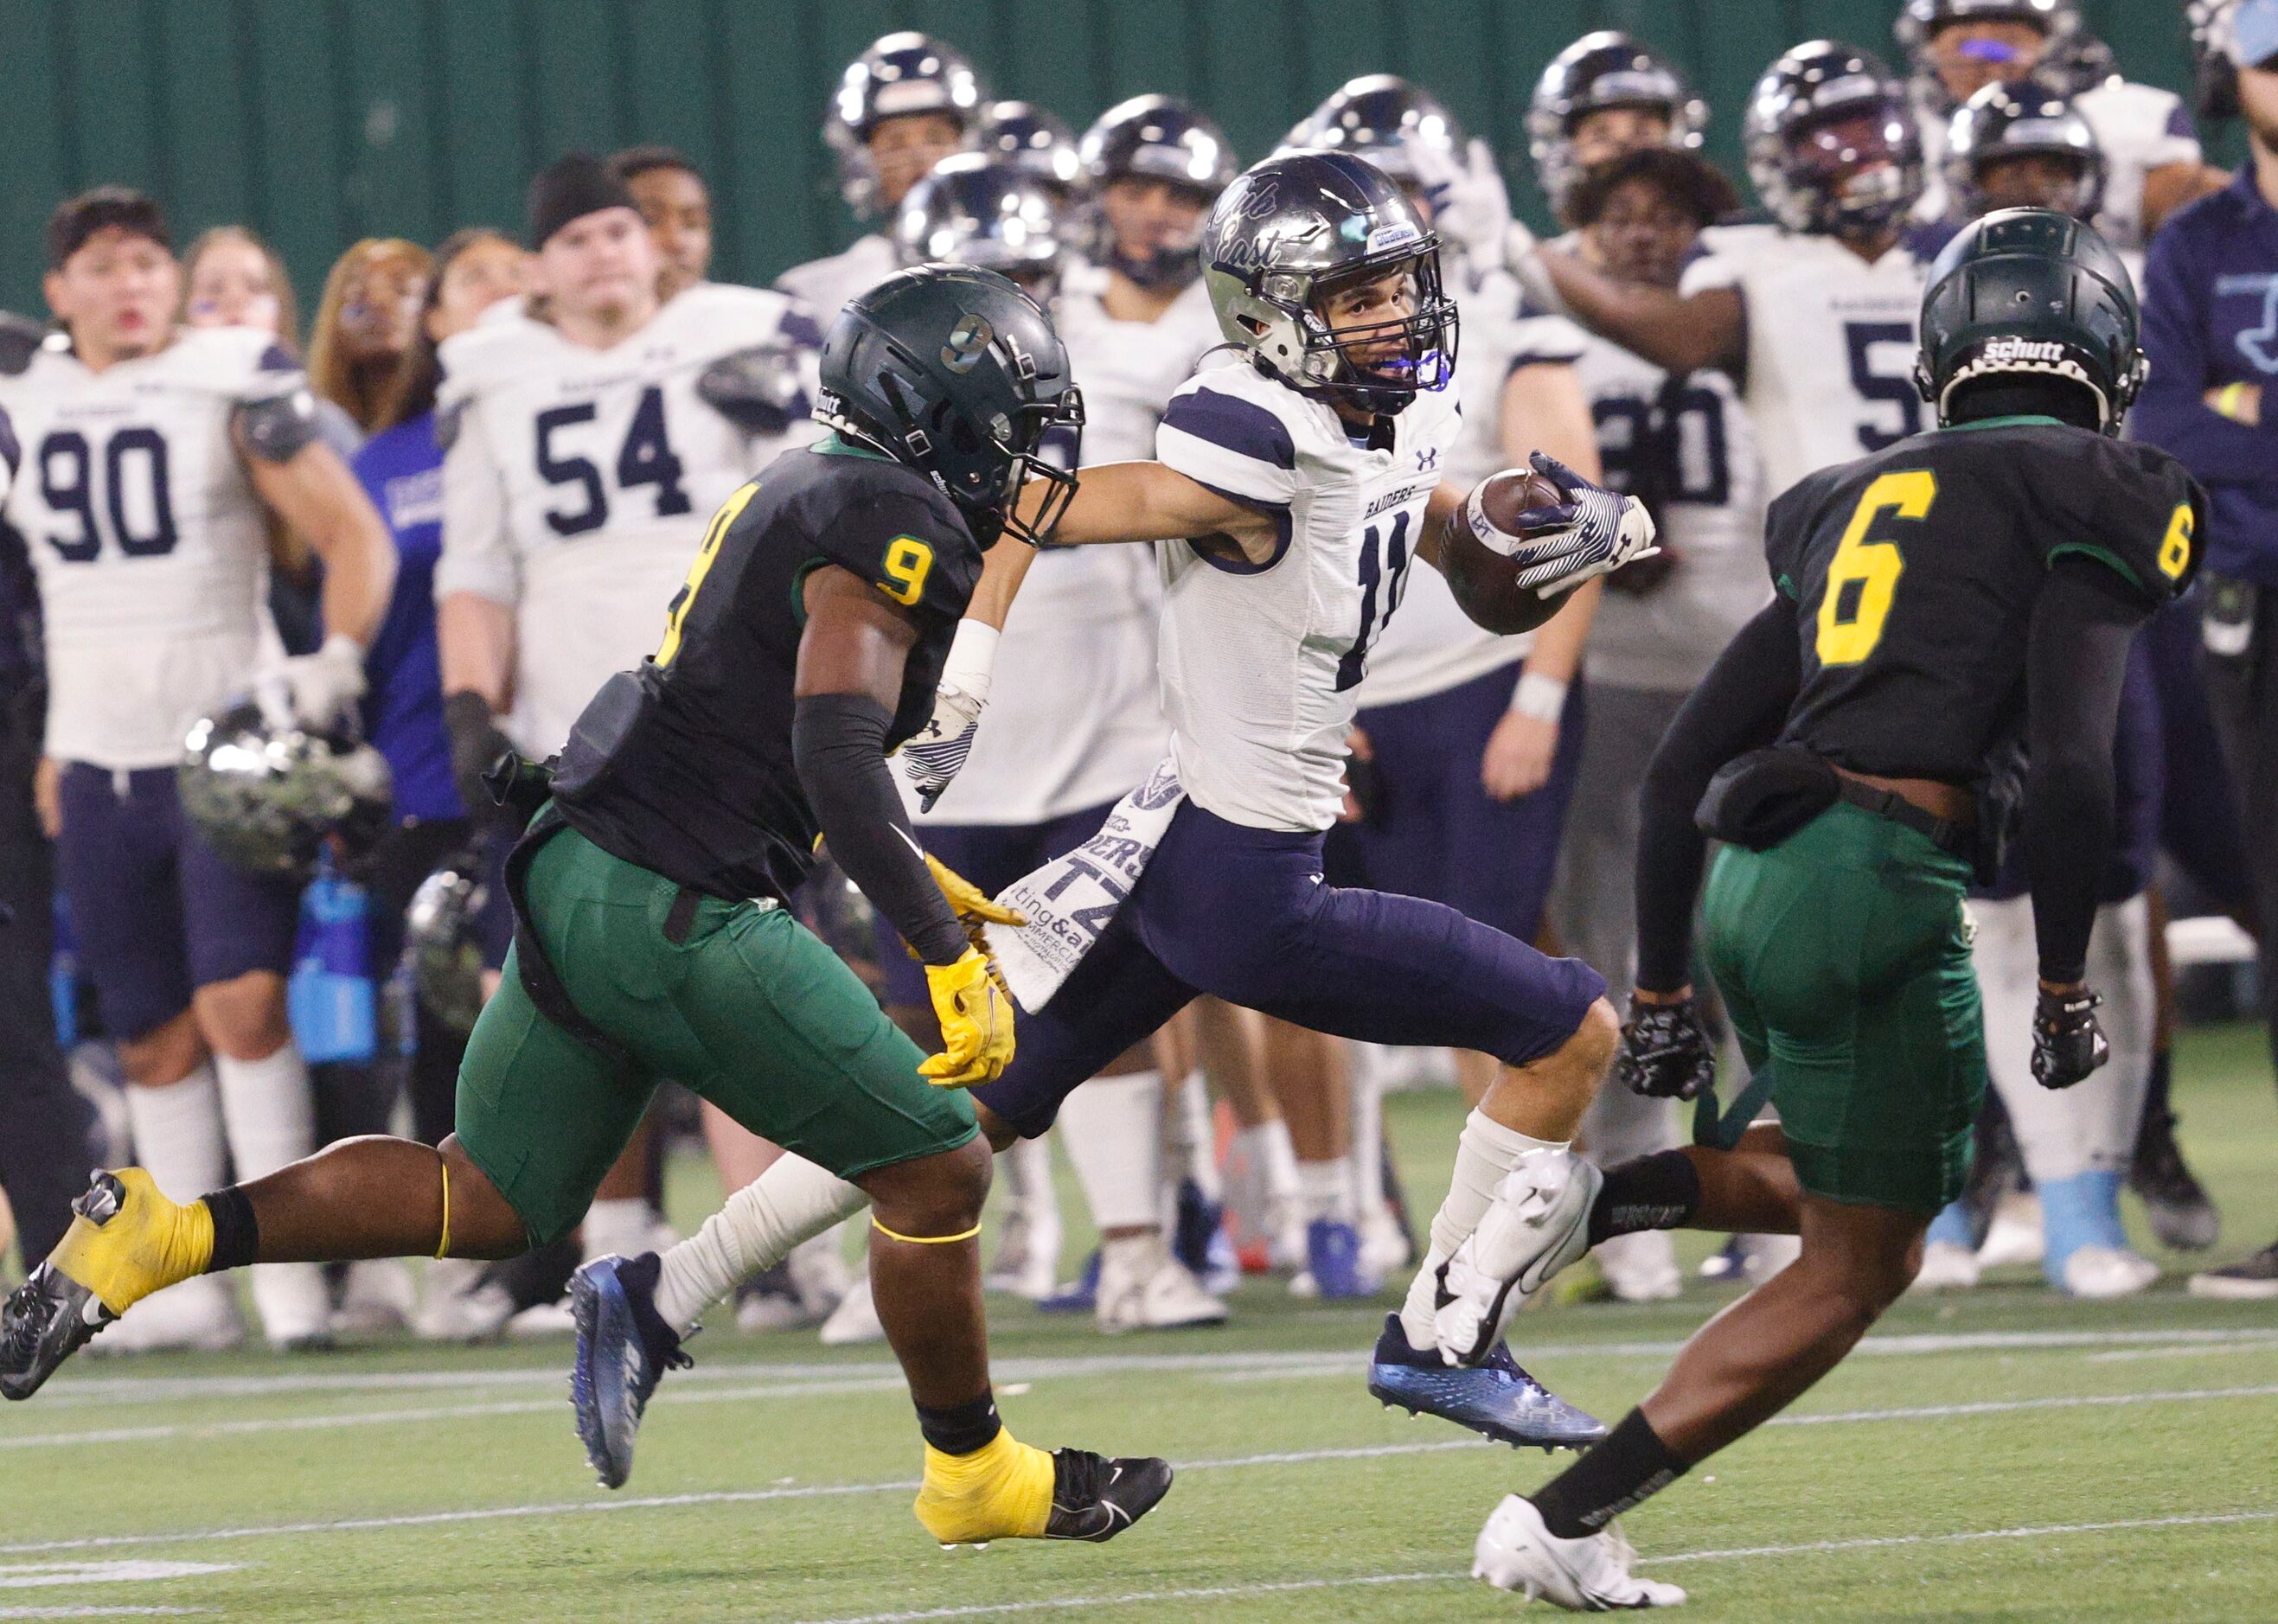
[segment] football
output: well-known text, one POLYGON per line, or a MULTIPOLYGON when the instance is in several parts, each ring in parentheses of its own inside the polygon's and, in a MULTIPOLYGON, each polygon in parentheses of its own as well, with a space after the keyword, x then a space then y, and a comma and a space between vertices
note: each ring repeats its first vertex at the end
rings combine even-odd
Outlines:
POLYGON ((1555 527, 1528 525, 1521 516, 1532 510, 1556 506, 1564 499, 1553 483, 1527 469, 1511 469, 1490 476, 1476 492, 1478 506, 1493 533, 1483 538, 1463 508, 1452 515, 1441 531, 1441 569, 1459 606, 1475 624, 1501 635, 1514 635, 1538 628, 1557 612, 1571 591, 1547 599, 1517 582, 1521 568, 1510 551, 1521 541, 1555 527))

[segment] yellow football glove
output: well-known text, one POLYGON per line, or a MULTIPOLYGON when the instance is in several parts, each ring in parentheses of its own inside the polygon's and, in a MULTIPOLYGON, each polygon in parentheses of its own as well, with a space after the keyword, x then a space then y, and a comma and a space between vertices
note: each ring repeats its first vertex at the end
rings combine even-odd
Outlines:
POLYGON ((959 959, 948 965, 926 964, 925 969, 932 1002, 944 1041, 944 1051, 922 1062, 919 1073, 940 1087, 967 1088, 995 1080, 1009 1064, 1014 1052, 1013 1004, 996 978, 990 960, 981 951, 969 948, 959 959))
POLYGON ((971 934, 982 924, 996 923, 1016 926, 1027 925, 1025 916, 990 899, 976 887, 929 853, 925 856, 927 866, 961 923, 971 934))

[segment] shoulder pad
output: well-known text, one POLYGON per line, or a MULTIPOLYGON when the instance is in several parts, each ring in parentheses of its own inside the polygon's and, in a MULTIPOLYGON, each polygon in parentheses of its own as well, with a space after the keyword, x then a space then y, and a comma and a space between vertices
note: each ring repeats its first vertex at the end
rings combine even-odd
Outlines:
POLYGON ((0 375, 19 376, 27 370, 46 337, 46 330, 37 323, 11 312, 0 312, 0 375))
POLYGON ((242 433, 248 451, 266 461, 282 464, 321 437, 316 398, 304 381, 297 381, 290 387, 241 401, 233 411, 233 422, 242 433))
POLYGON ((746 433, 778 435, 808 415, 811 407, 800 373, 798 351, 789 343, 777 341, 740 348, 711 362, 698 377, 696 386, 699 397, 746 433))

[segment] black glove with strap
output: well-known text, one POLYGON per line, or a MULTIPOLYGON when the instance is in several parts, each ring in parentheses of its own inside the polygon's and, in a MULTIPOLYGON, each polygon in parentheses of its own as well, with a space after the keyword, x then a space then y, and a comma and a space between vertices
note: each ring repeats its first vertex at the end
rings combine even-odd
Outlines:
POLYGON ((442 710, 450 747, 454 783, 468 817, 480 827, 513 821, 512 811, 503 810, 485 779, 502 758, 515 753, 515 746, 499 728, 487 699, 473 690, 462 690, 447 696, 442 710))
POLYGON ((1677 1003, 1654 1003, 1632 1000, 1629 1020, 1624 1026, 1615 1069, 1617 1078, 1635 1093, 1650 1097, 1692 1101, 1713 1086, 1715 1069, 1713 1048, 1695 1011, 1694 1001, 1689 997, 1677 1003))
POLYGON ((2080 985, 2069 991, 2053 992, 2044 987, 2039 991, 2033 1024, 2032 1073, 2040 1086, 2053 1090, 2068 1087, 2086 1079, 2108 1060, 2111 1048, 2094 1012, 2104 1002, 2100 995, 2080 985))

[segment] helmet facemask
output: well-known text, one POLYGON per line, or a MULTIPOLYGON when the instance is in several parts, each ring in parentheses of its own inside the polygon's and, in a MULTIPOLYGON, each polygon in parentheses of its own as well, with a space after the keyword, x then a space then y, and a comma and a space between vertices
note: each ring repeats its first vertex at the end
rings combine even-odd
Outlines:
POLYGON ((1823 231, 1878 231, 1894 223, 1910 208, 1920 190, 1916 177, 1909 172, 1919 164, 1903 103, 1878 99, 1840 107, 1805 121, 1788 133, 1783 144, 1783 166, 1788 184, 1811 199, 1815 226, 1823 231))
POLYGON ((1246 314, 1240 319, 1257 331, 1279 377, 1302 393, 1381 415, 1396 415, 1420 393, 1443 389, 1453 375, 1458 333, 1456 304, 1443 294, 1436 239, 1427 236, 1420 251, 1411 240, 1325 278, 1300 271, 1265 270, 1257 274, 1255 302, 1274 312, 1246 314), (1405 278, 1384 316, 1334 325, 1326 313, 1340 293, 1381 282, 1396 272, 1405 278))
MULTIPOLYGON (((1043 454, 1046 436, 1066 430, 1059 444, 1072 466, 1079 458, 1084 409, 1080 388, 1070 384, 1051 400, 1025 401, 1009 411, 997 410, 981 423, 944 399, 921 421, 912 407, 912 394, 889 368, 879 374, 879 385, 898 420, 882 433, 875 427, 864 437, 901 447, 899 457, 928 476, 955 504, 984 551, 1004 534, 1036 545, 1049 537, 1076 492, 1076 477, 1043 454), (1047 487, 1037 514, 1024 521, 1016 507, 1031 479, 1047 487)), ((1013 354, 1011 370, 1027 385, 1036 377, 1035 361, 1007 339, 1013 354)))

